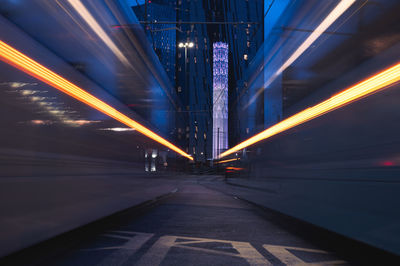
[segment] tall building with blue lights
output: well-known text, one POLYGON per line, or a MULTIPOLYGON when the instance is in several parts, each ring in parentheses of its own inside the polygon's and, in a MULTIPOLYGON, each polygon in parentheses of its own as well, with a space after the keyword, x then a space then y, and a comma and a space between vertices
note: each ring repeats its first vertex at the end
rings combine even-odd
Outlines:
POLYGON ((142 21, 144 27, 147 37, 169 77, 170 80, 173 85, 175 84, 176 44, 176 24, 150 24, 143 23, 145 21, 154 22, 154 17, 161 21, 176 21, 176 12, 170 1, 150 1, 150 2, 132 7, 138 19, 142 21))
POLYGON ((217 145, 213 128, 218 127, 214 125, 214 107, 222 104, 224 112, 224 121, 220 126, 222 139, 220 145, 221 151, 227 148, 228 143, 235 143, 240 137, 235 133, 242 126, 238 120, 237 106, 239 102, 237 100, 245 91, 238 89, 243 88, 245 72, 263 41, 264 29, 263 17, 264 5, 264 0, 254 0, 250 1, 238 0, 199 0, 195 1, 185 0, 170 1, 164 0, 151 0, 133 8, 141 21, 148 37, 166 70, 175 86, 177 94, 183 105, 177 110, 184 119, 176 125, 176 142, 194 157, 196 162, 204 162, 214 157, 213 144, 217 145), (226 83, 224 89, 224 103, 219 102, 215 106, 214 85, 214 54, 213 43, 224 42, 229 48, 225 54, 228 60, 226 83), (185 49, 177 45, 181 43, 188 43, 193 41, 193 47, 185 49), (172 55, 175 51, 174 61, 175 65, 173 76, 171 71, 172 61, 172 55), (160 24, 160 21, 168 21, 168 24, 160 24), (160 11, 156 16, 152 15, 160 11), (173 37, 171 32, 176 33, 173 37))
POLYGON ((228 148, 228 63, 228 55, 229 49, 228 44, 221 42, 217 42, 213 44, 213 158, 217 158, 220 153, 228 148))
MULTIPOLYGON (((176 24, 181 31, 177 31, 177 41, 194 42, 194 48, 188 50, 188 56, 186 60, 186 74, 185 70, 185 58, 183 49, 177 50, 177 92, 184 104, 183 111, 187 114, 188 126, 184 129, 188 144, 188 152, 192 154, 197 161, 205 161, 213 158, 214 132, 213 111, 215 104, 213 71, 213 43, 223 42, 228 45, 227 57, 229 62, 227 69, 228 78, 226 92, 227 100, 225 106, 228 115, 226 132, 232 132, 239 126, 236 121, 237 117, 233 107, 240 91, 238 89, 243 82, 243 76, 250 62, 263 42, 263 10, 264 0, 245 1, 241 0, 219 1, 194 1, 182 0, 177 2, 177 21, 188 22, 201 22, 190 24, 176 24), (217 23, 222 21, 227 23, 217 23)), ((227 147, 227 142, 231 142, 231 133, 220 143, 227 147)), ((233 134, 232 142, 236 140, 233 134)))

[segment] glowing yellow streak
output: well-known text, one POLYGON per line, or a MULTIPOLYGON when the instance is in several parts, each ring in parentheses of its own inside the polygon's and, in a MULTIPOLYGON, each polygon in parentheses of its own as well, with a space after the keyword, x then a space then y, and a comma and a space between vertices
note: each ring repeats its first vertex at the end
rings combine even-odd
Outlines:
POLYGON ((246 108, 255 101, 257 97, 261 94, 263 90, 267 87, 285 70, 305 52, 323 33, 356 1, 354 0, 341 0, 338 4, 325 18, 319 25, 310 35, 296 50, 285 62, 264 84, 251 99, 245 108, 246 108))
POLYGON ((98 36, 113 52, 125 65, 129 65, 129 61, 128 60, 118 48, 103 29, 92 15, 82 3, 80 0, 67 0, 70 4, 78 13, 98 36))
POLYGON ((239 171, 244 170, 244 168, 232 167, 226 167, 226 170, 232 170, 239 171))
POLYGON ((194 160, 191 156, 174 145, 150 130, 123 114, 104 102, 55 73, 5 43, 0 40, 0 58, 1 60, 14 66, 28 74, 67 94, 107 115, 124 124, 138 131, 148 137, 167 147, 181 155, 191 160, 194 160))
POLYGON ((239 160, 239 158, 234 158, 236 159, 229 159, 221 161, 216 162, 215 164, 227 163, 228 162, 239 160))
POLYGON ((228 150, 221 154, 219 158, 225 157, 226 156, 260 141, 271 137, 277 134, 313 119, 343 106, 375 92, 388 86, 400 81, 400 63, 395 65, 361 82, 312 107, 306 109, 284 120, 241 143, 228 150))

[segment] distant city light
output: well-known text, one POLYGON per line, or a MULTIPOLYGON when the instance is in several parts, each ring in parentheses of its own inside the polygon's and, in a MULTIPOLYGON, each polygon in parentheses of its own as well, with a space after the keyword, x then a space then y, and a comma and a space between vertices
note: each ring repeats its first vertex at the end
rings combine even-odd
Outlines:
POLYGON ((114 128, 103 128, 98 130, 110 131, 121 132, 131 131, 135 131, 135 129, 131 128, 126 128, 116 127, 114 128))
POLYGON ((186 47, 192 48, 194 47, 194 43, 193 42, 189 42, 188 44, 188 42, 184 43, 180 42, 178 45, 179 48, 188 48, 186 47))
POLYGON ((276 124, 256 135, 237 145, 221 154, 219 158, 224 157, 249 146, 260 141, 268 138, 306 122, 353 102, 389 86, 399 81, 400 81, 400 63, 395 65, 351 87, 320 103, 312 107, 306 109, 276 124))

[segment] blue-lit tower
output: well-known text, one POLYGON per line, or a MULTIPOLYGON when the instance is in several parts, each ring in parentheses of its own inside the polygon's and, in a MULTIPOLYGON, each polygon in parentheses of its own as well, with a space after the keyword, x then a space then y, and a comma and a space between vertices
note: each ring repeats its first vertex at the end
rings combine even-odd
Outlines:
POLYGON ((217 158, 220 153, 228 148, 228 56, 229 48, 227 43, 219 42, 213 43, 213 158, 217 158))

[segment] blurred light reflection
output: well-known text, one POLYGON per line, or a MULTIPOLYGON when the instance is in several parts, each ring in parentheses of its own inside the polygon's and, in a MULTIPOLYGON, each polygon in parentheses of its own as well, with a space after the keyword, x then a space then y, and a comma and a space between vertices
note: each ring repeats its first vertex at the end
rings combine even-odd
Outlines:
POLYGON ((121 132, 131 131, 135 131, 135 129, 131 128, 126 128, 116 127, 114 128, 103 128, 98 130, 108 131, 121 132))
POLYGON ((121 61, 124 65, 129 66, 130 66, 130 64, 128 60, 121 51, 111 39, 96 20, 83 4, 80 0, 68 0, 69 4, 74 8, 76 12, 80 15, 96 34, 106 45, 121 61))
POLYGON ((274 74, 269 77, 269 78, 264 84, 250 100, 248 104, 244 107, 246 108, 253 103, 256 99, 275 79, 304 53, 322 34, 325 31, 355 2, 355 0, 341 0, 338 4, 325 18, 319 25, 310 35, 295 51, 283 64, 274 74))
POLYGON ((160 136, 115 109, 86 91, 73 84, 57 74, 30 58, 15 49, 4 42, 0 41, 0 59, 9 64, 12 65, 30 75, 61 91, 82 102, 118 121, 128 126, 137 130, 141 133, 167 147, 181 155, 191 160, 194 160, 191 156, 160 136))
POLYGON ((280 122, 230 149, 221 154, 219 158, 224 157, 260 141, 271 137, 275 135, 327 113, 359 99, 365 96, 369 95, 393 84, 400 81, 400 63, 395 65, 361 82, 312 107, 306 109, 280 122))

